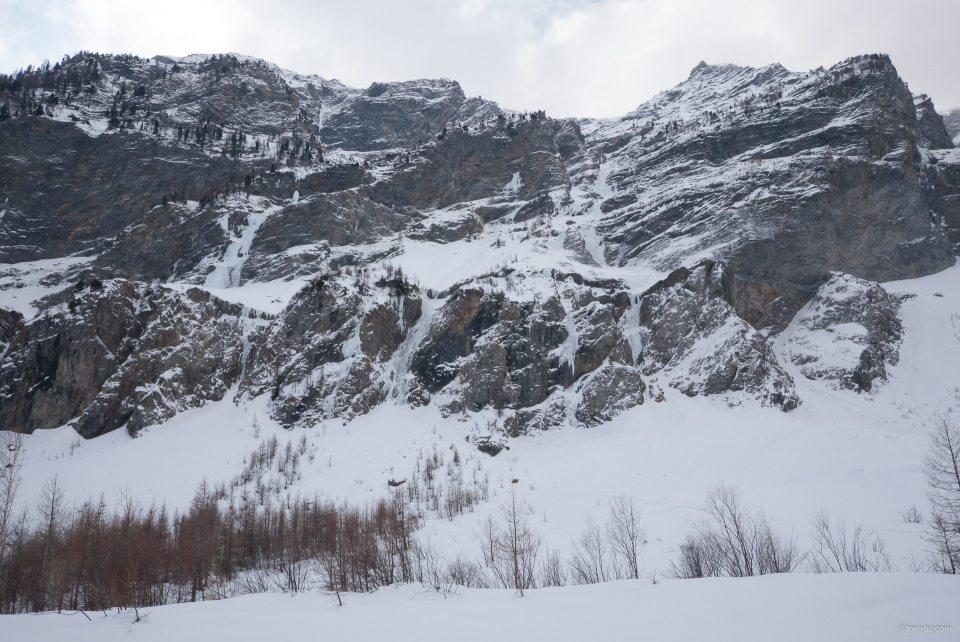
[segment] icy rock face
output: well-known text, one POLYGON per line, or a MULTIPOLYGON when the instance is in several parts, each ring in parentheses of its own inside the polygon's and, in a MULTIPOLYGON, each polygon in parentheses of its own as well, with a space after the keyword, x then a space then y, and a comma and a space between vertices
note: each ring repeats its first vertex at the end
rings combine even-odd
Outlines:
MULTIPOLYGON (((694 252, 727 262, 741 280, 767 284, 796 311, 835 270, 878 281, 927 275, 952 265, 955 257, 940 221, 944 215, 943 181, 928 182, 924 175, 931 165, 925 150, 953 147, 929 99, 915 102, 886 55, 854 57, 826 70, 795 74, 776 64, 758 69, 729 65, 698 65, 687 80, 615 122, 584 123, 589 147, 603 154, 600 165, 582 170, 575 182, 602 195, 606 219, 598 229, 606 237, 607 259, 618 265, 644 260, 667 270, 682 266, 694 252)), ((765 312, 756 325, 764 325, 765 312)))
POLYGON ((137 134, 132 147, 126 136, 90 136, 74 125, 42 117, 7 120, 0 129, 0 149, 12 151, 0 155, 0 172, 4 177, 3 196, 6 212, 0 223, 0 262, 11 263, 106 249, 123 238, 123 249, 105 258, 104 265, 131 278, 143 277, 168 278, 175 260, 194 263, 224 242, 224 233, 209 211, 199 215, 173 207, 157 211, 163 195, 196 199, 208 189, 225 187, 236 170, 226 158, 210 158, 195 149, 171 147, 137 134), (64 175, 64 181, 46 181, 48 175, 64 175))
POLYGON ((954 146, 951 137, 946 128, 944 118, 937 112, 931 99, 924 94, 914 97, 914 103, 918 125, 918 142, 921 147, 929 149, 949 149, 954 146))
POLYGON ((824 381, 835 388, 868 391, 887 379, 887 365, 896 365, 899 359, 899 348, 902 338, 902 325, 897 315, 902 299, 887 293, 879 284, 838 273, 820 288, 815 296, 799 313, 784 344, 783 353, 786 359, 798 367, 802 375, 808 379, 824 381))
POLYGON ((0 308, 0 363, 2 363, 4 357, 15 339, 23 324, 23 315, 17 312, 0 308))
POLYGON ((924 156, 927 160, 925 178, 931 187, 932 197, 936 203, 935 212, 935 221, 944 229, 955 251, 960 253, 960 148, 945 150, 924 150, 924 156))
POLYGON ((565 312, 560 300, 552 297, 543 301, 521 303, 507 298, 503 292, 485 290, 469 285, 457 289, 438 311, 426 339, 413 356, 412 370, 424 387, 433 394, 444 391, 440 402, 445 413, 479 410, 486 407, 515 408, 536 405, 545 399, 551 390, 572 380, 573 374, 556 351, 569 335, 564 324, 565 312))
POLYGON ((475 214, 468 212, 454 212, 449 215, 434 217, 422 222, 411 225, 407 233, 408 238, 443 243, 451 243, 482 232, 484 226, 482 220, 475 214))
MULTIPOLYGON (((84 100, 64 98, 56 108, 60 117, 10 118, 0 130, 0 149, 18 150, 12 155, 0 154, 0 171, 5 177, 3 195, 8 200, 0 229, 0 262, 16 262, 114 247, 100 267, 117 276, 140 279, 169 277, 177 260, 180 275, 228 241, 217 220, 224 214, 216 197, 239 190, 288 202, 295 190, 304 196, 359 187, 365 171, 355 158, 338 157, 332 162, 321 162, 318 150, 383 150, 434 139, 446 126, 497 117, 496 103, 465 97, 456 81, 429 80, 382 84, 365 92, 314 76, 301 76, 259 59, 229 54, 224 56, 142 59, 129 56, 77 56, 62 64, 62 75, 83 79, 84 100), (191 203, 187 213, 158 207, 164 200, 191 203), (37 191, 36 184, 52 174, 68 177, 37 191), (270 171, 286 166, 308 168, 299 175, 270 171)), ((349 230, 361 236, 370 223, 363 221, 349 230)), ((320 230, 315 241, 336 232, 320 230)))
MULTIPOLYGON (((558 274, 555 294, 517 300, 483 282, 465 284, 443 294, 446 300, 436 313, 426 337, 413 356, 411 370, 424 389, 438 398, 444 413, 476 412, 486 407, 519 411, 510 418, 510 430, 516 434, 561 423, 566 414, 562 404, 543 410, 525 410, 541 405, 553 395, 610 361, 630 367, 632 355, 617 323, 630 303, 627 294, 599 293, 589 285, 577 284, 573 276, 558 274)), ((497 284, 513 279, 535 281, 543 275, 505 273, 498 275, 497 284)), ((598 400, 593 403, 599 407, 604 403, 598 400)))
POLYGON ((0 429, 36 430, 71 423, 83 437, 93 437, 122 427, 134 436, 142 427, 162 422, 178 412, 222 398, 241 373, 241 321, 203 291, 192 289, 183 294, 166 288, 147 288, 121 279, 80 287, 62 294, 45 313, 26 325, 21 321, 0 366, 0 394, 5 400, 0 409, 0 429))
POLYGON ((691 269, 679 269, 645 293, 639 301, 638 318, 642 349, 637 361, 644 375, 664 379, 671 386, 690 396, 742 392, 757 399, 763 404, 789 411, 800 403, 791 378, 780 366, 767 339, 742 319, 731 304, 735 281, 723 264, 706 261, 691 269))
MULTIPOLYGON (((63 96, 47 116, 34 116, 26 104, 0 127, 0 148, 17 150, 0 156, 5 214, 0 221, 0 260, 10 262, 104 250, 96 262, 103 274, 139 280, 188 276, 191 283, 202 283, 212 257, 223 254, 246 220, 224 196, 249 193, 282 205, 298 190, 305 202, 266 221, 243 268, 242 282, 318 271, 319 246, 368 243, 417 224, 435 208, 464 206, 484 222, 594 212, 605 215, 598 228, 611 264, 647 261, 667 271, 686 264, 691 253, 727 261, 743 280, 765 284, 794 313, 835 269, 878 281, 939 271, 954 261, 947 234, 958 244, 960 178, 935 168, 936 155, 955 135, 924 96, 914 100, 886 56, 857 56, 825 70, 797 74, 776 65, 759 68, 699 64, 686 81, 615 121, 561 120, 504 113, 492 102, 466 97, 454 80, 420 80, 352 89, 335 80, 297 74, 252 57, 227 55, 144 59, 128 56, 77 56, 60 64, 64 76, 79 78, 86 89, 82 101, 63 96), (52 174, 66 178, 37 191, 35 185, 52 174)), ((471 226, 426 226, 424 237, 448 241, 473 231, 471 226)), ((574 235, 569 245, 587 264, 594 261, 574 235)), ((775 310, 759 309, 751 324, 759 328, 775 310)))
POLYGON ((646 386, 642 380, 639 370, 630 366, 613 362, 603 365, 584 379, 580 387, 581 401, 577 404, 574 416, 578 424, 587 427, 594 427, 613 418, 625 410, 643 403, 646 386))
POLYGON ((282 424, 292 426, 331 417, 350 417, 365 413, 385 399, 384 363, 389 361, 421 315, 421 301, 418 289, 401 279, 384 279, 372 284, 343 277, 331 276, 317 279, 298 293, 277 320, 256 331, 250 339, 250 352, 238 399, 249 398, 268 393, 273 401, 272 415, 282 424))
POLYGON ((433 145, 423 147, 401 157, 388 180, 379 180, 365 190, 372 200, 389 205, 414 207, 419 209, 442 208, 455 204, 491 198, 509 202, 542 200, 517 215, 517 220, 524 220, 553 209, 553 201, 545 193, 554 189, 567 190, 569 179, 557 137, 563 129, 562 122, 540 119, 513 121, 495 119, 488 123, 464 130, 457 125, 433 145))
POLYGON ((268 281, 298 272, 298 268, 317 257, 311 252, 287 252, 292 248, 326 245, 341 246, 371 243, 406 228, 409 222, 409 217, 376 203, 352 190, 346 190, 331 194, 318 194, 308 201, 302 201, 296 206, 289 206, 269 216, 257 230, 252 242, 248 258, 243 265, 243 281, 256 280, 268 281))
POLYGON ((324 140, 347 149, 363 150, 388 149, 412 144, 437 136, 448 122, 471 124, 478 120, 495 116, 498 111, 495 104, 478 98, 467 98, 457 81, 439 79, 388 83, 376 82, 364 91, 348 90, 341 85, 322 81, 324 105, 332 112, 324 118, 321 134, 324 140))
POLYGON ((599 267, 597 261, 589 251, 582 233, 575 229, 565 231, 563 248, 569 250, 574 259, 585 265, 599 267))

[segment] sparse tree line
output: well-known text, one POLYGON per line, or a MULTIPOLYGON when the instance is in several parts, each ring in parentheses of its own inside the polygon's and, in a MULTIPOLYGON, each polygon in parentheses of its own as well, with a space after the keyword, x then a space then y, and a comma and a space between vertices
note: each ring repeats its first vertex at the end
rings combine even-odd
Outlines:
MULTIPOLYGON (((166 66, 140 66, 135 73, 130 64, 146 62, 135 56, 107 56, 81 52, 73 57, 67 56, 53 65, 48 61, 36 67, 29 66, 12 74, 0 74, 0 119, 30 116, 53 116, 52 109, 61 104, 69 108, 76 102, 82 103, 102 90, 97 87, 98 81, 112 76, 104 70, 104 61, 117 70, 114 82, 118 87, 103 115, 110 129, 135 130, 162 136, 163 105, 154 101, 152 89, 157 82, 165 81, 168 74, 166 66), (121 72, 137 77, 130 84, 119 76, 121 72)), ((241 126, 228 133, 228 123, 213 123, 210 118, 201 116, 197 123, 168 123, 170 137, 183 144, 196 144, 201 149, 220 143, 220 153, 238 161, 244 156, 264 158, 269 154, 278 162, 290 167, 323 162, 323 150, 319 140, 310 132, 304 138, 303 123, 313 122, 310 115, 302 108, 292 117, 292 129, 289 135, 271 134, 266 138, 247 134, 241 126)), ((224 75, 248 66, 234 57, 214 56, 196 66, 198 71, 214 73, 216 83, 224 75)), ((238 89, 242 93, 248 93, 247 83, 243 81, 238 89)), ((174 63, 169 72, 175 74, 182 70, 174 63)), ((292 95, 290 88, 286 87, 288 96, 292 95)), ((258 60, 253 66, 261 67, 258 60)))
MULTIPOLYGON (((648 540, 639 509, 630 497, 613 497, 603 522, 586 521, 581 535, 571 543, 566 557, 548 546, 529 520, 534 510, 519 496, 517 479, 499 513, 480 522, 466 551, 450 559, 438 552, 422 529, 426 515, 419 494, 427 492, 435 471, 445 466, 437 451, 417 463, 413 483, 397 482, 388 497, 359 505, 318 497, 274 500, 256 493, 237 500, 224 486, 213 489, 202 483, 187 511, 170 513, 164 506, 145 506, 126 496, 110 511, 103 500, 68 509, 61 480, 54 478, 45 487, 34 511, 13 512, 24 448, 21 436, 5 432, 0 467, 0 535, 4 544, 0 556, 0 613, 143 607, 273 590, 295 592, 316 588, 336 594, 368 591, 391 584, 418 582, 445 593, 459 587, 514 589, 522 596, 527 589, 643 578, 642 553, 648 540)), ((702 518, 677 547, 666 575, 674 578, 739 577, 799 571, 818 573, 887 571, 893 569, 882 539, 861 525, 834 520, 822 509, 812 519, 812 547, 801 552, 795 536, 778 533, 764 513, 745 506, 737 489, 721 485, 706 496, 702 518)), ((960 560, 960 432, 947 420, 939 419, 923 466, 930 498, 930 516, 926 523, 927 559, 913 564, 913 570, 956 574, 960 560)), ((310 452, 302 446, 283 449, 268 439, 243 475, 254 476, 276 464, 283 473, 298 455, 310 452)), ((920 522, 923 517, 913 508, 902 514, 903 521, 920 522)), ((459 461, 447 464, 451 472, 459 468, 459 461)), ((464 511, 449 509, 449 518, 464 511)), ((646 576, 656 582, 656 572, 646 576)))
POLYGON ((68 107, 73 100, 81 100, 84 95, 96 93, 93 83, 101 78, 102 70, 97 58, 82 52, 72 58, 65 56, 63 60, 52 65, 47 61, 37 67, 29 66, 9 75, 0 73, 0 120, 12 117, 31 115, 44 115, 46 108, 63 102, 68 107))

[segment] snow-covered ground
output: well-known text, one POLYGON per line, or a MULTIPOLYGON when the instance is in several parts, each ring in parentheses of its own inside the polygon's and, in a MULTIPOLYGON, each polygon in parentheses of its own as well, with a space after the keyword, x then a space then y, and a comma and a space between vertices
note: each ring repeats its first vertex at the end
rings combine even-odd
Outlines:
POLYGON ((506 590, 461 590, 446 596, 414 585, 382 589, 372 594, 344 596, 341 608, 334 597, 315 594, 258 594, 218 601, 140 609, 141 621, 135 623, 134 611, 89 614, 90 621, 81 613, 0 616, 0 626, 7 640, 98 642, 106 640, 212 641, 328 639, 332 640, 463 641, 499 639, 539 641, 628 640, 725 640, 779 642, 820 640, 869 641, 923 639, 952 640, 958 637, 956 604, 960 601, 960 583, 954 577, 908 573, 767 576, 739 579, 670 580, 654 585, 642 580, 528 591, 523 599, 506 590), (927 633, 914 627, 936 627, 927 633))
MULTIPOLYGON (((593 429, 567 427, 514 439, 494 458, 478 452, 465 438, 483 432, 494 414, 443 418, 434 404, 420 409, 386 403, 353 421, 329 420, 307 429, 286 431, 270 420, 265 396, 238 407, 232 391, 224 400, 182 413, 132 439, 122 430, 85 442, 68 426, 29 435, 21 502, 31 504, 48 478, 59 475, 72 502, 104 496, 109 505, 124 495, 166 503, 171 510, 186 507, 200 481, 231 483, 261 441, 275 435, 283 445, 305 439, 309 456, 301 458, 300 478, 287 492, 361 501, 385 495, 389 479, 412 478, 417 458, 437 450, 451 460, 454 447, 462 454, 466 476, 489 477, 492 498, 453 520, 431 516, 423 532, 444 556, 479 557, 475 534, 483 517, 497 512, 516 478, 520 495, 531 507, 530 520, 550 548, 567 551, 588 516, 602 521, 611 497, 626 494, 641 506, 650 543, 641 556, 644 577, 663 576, 678 544, 699 518, 704 495, 721 483, 740 488, 746 506, 763 510, 777 529, 796 535, 801 550, 809 547, 812 515, 823 506, 835 517, 861 523, 885 540, 896 573, 823 577, 802 574, 741 580, 666 581, 654 586, 648 580, 535 591, 520 601, 511 592, 462 590, 447 599, 418 587, 389 588, 372 595, 349 595, 342 610, 322 595, 253 595, 224 602, 152 608, 147 619, 131 627, 132 613, 78 616, 57 615, 0 617, 3 639, 109 639, 131 633, 156 639, 254 639, 266 634, 301 635, 316 631, 353 639, 396 638, 398 632, 420 639, 452 635, 466 640, 500 631, 520 639, 599 639, 648 636, 655 639, 903 639, 896 625, 954 625, 960 587, 956 579, 910 573, 913 561, 924 555, 923 524, 905 523, 899 515, 913 506, 926 513, 925 491, 920 465, 935 415, 960 413, 960 265, 929 277, 883 285, 890 293, 913 294, 899 310, 905 332, 898 365, 889 368, 889 382, 861 394, 806 379, 782 352, 792 326, 776 342, 779 362, 794 378, 802 406, 789 413, 730 398, 690 398, 666 387, 664 402, 648 401, 593 429), (490 626, 468 626, 480 617, 490 626)), ((423 287, 442 288, 511 261, 529 269, 548 269, 540 252, 562 252, 562 237, 527 238, 505 226, 490 226, 476 239, 443 245, 405 241, 404 254, 388 260, 419 279, 423 287)), ((209 289, 221 298, 278 313, 304 282, 292 281, 209 289)), ((0 292, 8 308, 14 293, 23 293, 23 312, 31 313, 29 286, 46 295, 54 290, 38 284, 49 266, 38 264, 23 272, 25 286, 0 292)), ((618 276, 636 293, 661 276, 642 267, 620 268, 594 268, 596 276, 618 276)))

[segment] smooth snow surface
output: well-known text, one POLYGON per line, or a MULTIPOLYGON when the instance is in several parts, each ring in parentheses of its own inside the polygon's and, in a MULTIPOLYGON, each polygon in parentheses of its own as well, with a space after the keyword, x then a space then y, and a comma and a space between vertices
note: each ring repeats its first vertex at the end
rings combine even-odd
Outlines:
POLYGON ((136 624, 133 611, 90 614, 91 622, 80 613, 0 616, 0 628, 9 640, 95 642, 110 640, 176 641, 301 640, 389 641, 402 642, 518 640, 562 642, 633 640, 807 642, 815 640, 842 640, 846 642, 922 639, 955 640, 959 636, 956 624, 949 632, 923 634, 899 629, 911 626, 949 626, 956 620, 960 583, 953 577, 907 573, 770 576, 738 579, 668 580, 654 586, 644 580, 528 591, 523 599, 507 590, 462 590, 447 596, 415 586, 382 589, 372 594, 343 596, 344 606, 338 606, 335 597, 312 594, 259 594, 219 601, 140 609, 146 617, 136 624))

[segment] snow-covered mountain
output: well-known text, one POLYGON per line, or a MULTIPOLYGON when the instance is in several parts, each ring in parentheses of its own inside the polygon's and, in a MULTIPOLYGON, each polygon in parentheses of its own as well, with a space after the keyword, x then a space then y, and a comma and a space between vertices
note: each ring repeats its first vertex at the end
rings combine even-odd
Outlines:
POLYGON ((436 404, 446 415, 507 410, 498 427, 513 435, 566 423, 593 426, 650 397, 648 388, 673 387, 691 395, 736 393, 789 411, 802 403, 769 342, 836 271, 873 282, 928 274, 951 266, 960 225, 960 160, 929 98, 911 96, 886 56, 863 56, 803 75, 774 65, 759 69, 700 63, 682 83, 615 121, 564 120, 500 110, 493 102, 467 98, 452 80, 376 83, 364 91, 281 69, 265 61, 234 55, 150 59, 81 55, 7 80, 3 129, 4 215, 0 222, 8 288, 29 277, 52 288, 6 315, 1 427, 33 430, 71 423, 86 438, 124 427, 131 433, 229 393, 238 404, 269 393, 273 418, 289 426, 363 414, 380 403, 436 404), (24 267, 68 256, 64 269, 24 267), (283 299, 264 306, 262 294, 277 290, 283 299))
MULTIPOLYGON (((0 429, 30 432, 24 495, 35 498, 43 481, 59 471, 77 501, 113 489, 119 479, 136 495, 185 507, 201 479, 232 484, 222 498, 265 492, 287 497, 318 491, 361 502, 403 478, 418 479, 421 460, 450 451, 449 482, 523 487, 561 548, 601 500, 622 491, 642 499, 657 540, 648 551, 651 568, 665 568, 705 491, 722 482, 735 482, 788 527, 805 532, 811 511, 826 501, 883 529, 902 569, 922 547, 920 526, 900 523, 897 512, 925 501, 918 468, 933 418, 956 406, 960 345, 956 253, 960 243, 960 156, 955 119, 940 117, 929 98, 911 94, 886 55, 865 55, 807 73, 700 63, 686 80, 617 120, 553 119, 543 112, 519 113, 465 94, 454 80, 420 80, 355 88, 236 54, 151 58, 84 54, 0 80, 0 429), (253 472, 251 452, 273 437, 311 462, 253 472)), ((456 556, 474 526, 471 516, 436 509, 438 547, 456 556)))

